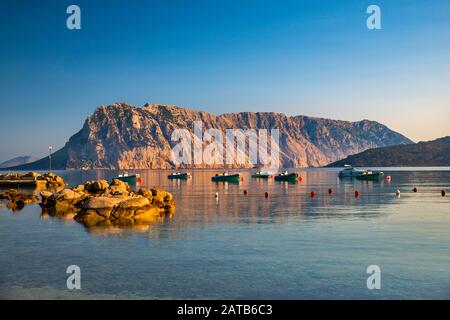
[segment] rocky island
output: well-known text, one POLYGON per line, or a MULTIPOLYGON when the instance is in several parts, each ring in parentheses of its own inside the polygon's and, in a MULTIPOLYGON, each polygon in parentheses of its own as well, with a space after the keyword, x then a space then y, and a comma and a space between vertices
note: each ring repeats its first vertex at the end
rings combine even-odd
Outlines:
POLYGON ((67 216, 72 217, 78 222, 83 223, 86 227, 101 226, 126 225, 143 224, 153 221, 159 216, 175 211, 175 203, 172 194, 160 189, 151 189, 141 188, 137 191, 133 191, 128 184, 118 179, 114 179, 110 185, 107 180, 90 181, 70 189, 64 189, 58 192, 41 191, 40 194, 42 200, 40 204, 44 212, 52 216, 67 216))
MULTIPOLYGON (((186 129, 193 135, 194 121, 201 121, 204 130, 217 129, 225 135, 225 129, 264 129, 269 130, 278 129, 280 133, 280 165, 287 168, 296 167, 321 166, 371 148, 414 143, 411 140, 375 121, 364 120, 352 122, 303 116, 291 116, 274 112, 251 112, 229 113, 218 115, 172 105, 146 104, 140 108, 126 103, 116 103, 111 105, 98 107, 93 114, 88 117, 80 131, 73 135, 63 147, 52 155, 52 163, 55 169, 164 169, 177 167, 171 153, 176 142, 171 140, 174 129, 186 129)), ((7 170, 43 170, 49 167, 49 158, 45 157, 37 161, 9 168, 7 170)), ((202 164, 194 167, 211 167, 211 165, 202 164)), ((203 147, 208 144, 204 140, 203 147)), ((241 167, 236 164, 232 167, 241 167)))

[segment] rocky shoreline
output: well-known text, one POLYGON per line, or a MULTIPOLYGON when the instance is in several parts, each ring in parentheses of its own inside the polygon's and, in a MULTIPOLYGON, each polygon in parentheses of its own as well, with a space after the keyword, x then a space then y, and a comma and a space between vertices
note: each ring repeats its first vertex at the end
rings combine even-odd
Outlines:
POLYGON ((0 186, 17 186, 15 187, 23 186, 53 188, 61 187, 65 186, 64 180, 59 176, 53 173, 49 173, 41 174, 34 172, 30 172, 25 174, 21 173, 12 173, 0 174, 0 186))
MULTIPOLYGON (((26 174, 17 173, 0 175, 0 181, 16 182, 18 181, 31 182, 27 185, 36 188, 43 187, 39 193, 41 200, 42 216, 47 215, 67 219, 74 219, 87 227, 100 226, 138 225, 153 222, 166 214, 175 212, 175 202, 171 193, 158 188, 149 189, 141 188, 137 191, 131 189, 127 183, 115 178, 111 183, 105 180, 90 181, 72 188, 63 188, 65 184, 62 178, 52 173, 40 174, 31 172, 26 174)), ((0 192, 0 200, 8 201, 7 208, 14 211, 20 210, 26 205, 38 201, 39 197, 35 194, 23 192, 16 188, 0 192)))
POLYGON ((151 189, 141 188, 137 191, 132 190, 128 184, 118 179, 114 179, 110 185, 107 180, 90 181, 70 189, 64 189, 58 192, 41 191, 40 194, 42 200, 40 205, 45 213, 54 216, 69 216, 88 227, 99 226, 126 225, 141 224, 151 222, 162 215, 175 211, 175 203, 172 194, 160 189, 151 189))
MULTIPOLYGON (((20 210, 27 204, 30 204, 35 202, 39 199, 36 195, 32 194, 27 194, 19 191, 17 190, 11 189, 4 192, 0 192, 0 200, 6 200, 10 201, 7 204, 7 208, 13 210, 13 211, 20 210)), ((2 206, 1 202, 0 206, 2 206)))
MULTIPOLYGON (((61 177, 53 173, 40 174, 34 172, 30 172, 26 174, 20 173, 9 173, 0 175, 0 186, 17 187, 17 189, 12 188, 8 190, 0 192, 0 200, 8 200, 7 207, 13 211, 20 210, 26 205, 38 201, 38 197, 34 194, 26 193, 18 190, 19 187, 28 187, 50 189, 56 189, 64 187, 65 183, 61 177)), ((0 203, 0 207, 4 205, 0 203)))

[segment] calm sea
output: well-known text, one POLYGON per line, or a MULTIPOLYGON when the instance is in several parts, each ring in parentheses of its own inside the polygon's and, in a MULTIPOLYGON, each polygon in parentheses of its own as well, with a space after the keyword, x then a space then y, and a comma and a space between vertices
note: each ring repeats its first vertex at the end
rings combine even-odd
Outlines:
MULTIPOLYGON (((73 220, 45 216, 37 204, 29 205, 20 211, 13 212, 7 209, 5 201, 0 209, 0 298, 56 298, 99 299, 106 298, 217 299, 450 299, 450 168, 382 168, 393 180, 377 182, 338 180, 335 169, 315 169, 299 170, 304 181, 292 184, 252 179, 250 171, 240 171, 244 180, 238 184, 214 183, 210 181, 213 171, 197 170, 192 172, 192 178, 186 181, 170 181, 166 178, 168 171, 140 170, 144 186, 159 186, 173 193, 177 206, 176 212, 150 224, 133 229, 117 228, 87 228, 73 220), (81 269, 81 290, 69 291, 66 286, 68 265, 78 265, 81 269), (366 268, 375 264, 381 268, 381 290, 368 290, 366 268), (447 197, 441 197, 441 189, 447 190, 447 197), (399 198, 394 193, 398 189, 402 192, 399 198), (312 190, 316 193, 314 199, 309 195, 312 190), (361 195, 355 198, 356 189, 361 195), (334 193, 327 194, 330 187, 334 193), (411 191, 416 186, 418 193, 411 191)), ((114 171, 63 171, 58 173, 72 186, 91 179, 111 178, 119 173, 114 171)))

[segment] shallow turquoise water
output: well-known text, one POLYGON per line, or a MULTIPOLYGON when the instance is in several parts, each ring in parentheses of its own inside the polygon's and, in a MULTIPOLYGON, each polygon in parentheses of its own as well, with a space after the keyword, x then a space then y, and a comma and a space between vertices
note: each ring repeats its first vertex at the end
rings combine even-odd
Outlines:
MULTIPOLYGON (((250 179, 250 171, 242 171, 245 180, 237 185, 216 184, 209 181, 213 171, 193 170, 193 178, 187 181, 170 181, 166 179, 167 171, 140 171, 146 186, 159 186, 173 193, 177 204, 177 210, 173 216, 164 218, 140 230, 95 228, 88 229, 72 220, 64 220, 43 216, 38 205, 30 205, 14 213, 4 206, 0 208, 0 294, 2 298, 167 298, 280 299, 450 299, 450 198, 440 196, 440 189, 450 190, 450 168, 426 170, 384 168, 385 173, 392 176, 392 181, 371 182, 338 180, 334 169, 312 169, 300 171, 304 181, 295 184, 250 179), (66 287, 66 267, 74 264, 81 267, 81 290, 69 291, 66 287), (381 290, 369 290, 366 286, 366 267, 377 264, 381 269, 381 290), (397 188, 403 192, 398 199, 394 193, 397 188), (354 190, 361 192, 359 198, 354 197, 354 190), (316 191, 316 196, 312 199, 309 191, 316 191), (328 188, 333 188, 333 195, 328 195, 328 188), (418 188, 417 194, 410 191, 414 187, 418 188), (213 195, 219 191, 218 201, 213 195), (244 188, 250 193, 244 196, 244 188), (269 198, 263 198, 267 190, 269 198)), ((60 173, 71 186, 93 178, 113 178, 117 171, 66 171, 60 173)))

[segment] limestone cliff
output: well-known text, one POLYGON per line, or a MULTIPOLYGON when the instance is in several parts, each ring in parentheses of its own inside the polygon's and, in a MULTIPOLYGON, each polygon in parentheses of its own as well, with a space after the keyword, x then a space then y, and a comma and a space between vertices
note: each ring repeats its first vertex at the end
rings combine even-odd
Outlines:
MULTIPOLYGON (((185 128, 192 132, 195 121, 200 120, 203 124, 203 129, 216 128, 221 130, 237 128, 242 129, 280 129, 280 158, 282 167, 322 166, 352 154, 358 153, 370 148, 413 143, 409 139, 377 122, 365 120, 357 122, 341 121, 303 116, 287 116, 281 113, 267 112, 252 112, 230 113, 217 116, 213 114, 174 106, 147 104, 140 108, 124 103, 117 103, 112 105, 98 107, 94 113, 87 118, 82 129, 70 138, 64 147, 53 155, 52 162, 54 169, 102 168, 115 169, 154 168, 174 168, 171 150, 176 143, 171 141, 172 131, 177 128, 185 128)), ((35 162, 14 168, 16 169, 48 169, 48 157, 35 162)))

